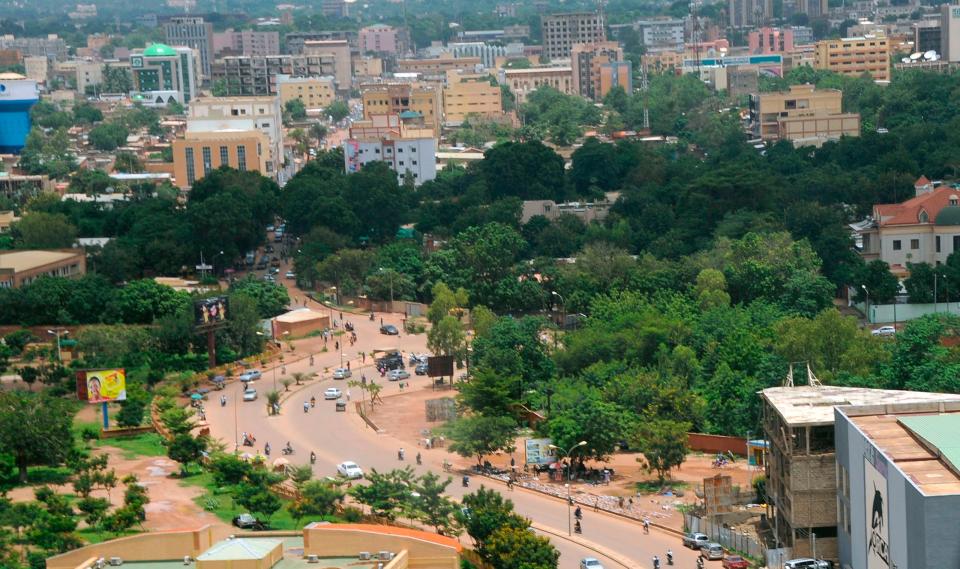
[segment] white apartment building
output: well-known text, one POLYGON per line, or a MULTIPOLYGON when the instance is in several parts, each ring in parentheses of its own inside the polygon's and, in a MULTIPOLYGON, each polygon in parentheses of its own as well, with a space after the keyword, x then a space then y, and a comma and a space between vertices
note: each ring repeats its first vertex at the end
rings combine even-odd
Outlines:
POLYGON ((283 145, 282 113, 279 96, 254 96, 252 97, 204 97, 190 102, 188 111, 187 132, 193 133, 212 132, 231 130, 258 130, 266 135, 270 142, 270 151, 267 157, 266 174, 273 177, 282 166, 284 157, 283 145))

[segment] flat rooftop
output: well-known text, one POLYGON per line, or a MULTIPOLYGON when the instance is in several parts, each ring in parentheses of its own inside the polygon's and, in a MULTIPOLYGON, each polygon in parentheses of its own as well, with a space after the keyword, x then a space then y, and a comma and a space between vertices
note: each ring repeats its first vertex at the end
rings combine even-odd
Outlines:
POLYGON ((960 404, 953 404, 950 411, 917 412, 917 405, 907 405, 901 410, 894 406, 875 414, 858 415, 862 410, 854 408, 842 411, 848 418, 923 494, 927 496, 960 494, 960 472, 956 461, 960 455, 960 444, 956 435, 960 430, 960 404))
MULTIPOLYGON (((320 557, 320 564, 308 564, 307 560, 303 558, 303 536, 291 536, 282 538, 284 558, 271 569, 367 569, 376 567, 376 560, 368 562, 364 561, 359 561, 357 557, 320 557)), ((185 569, 182 559, 165 561, 137 562, 124 562, 123 567, 133 569, 185 569)), ((244 537, 243 541, 250 542, 267 541, 275 543, 279 539, 275 537, 254 538, 244 537)), ((188 568, 195 569, 197 564, 193 563, 188 568)))
POLYGON ((61 262, 83 255, 83 251, 79 250, 72 252, 41 250, 33 250, 29 251, 19 251, 0 253, 0 269, 11 269, 15 272, 22 272, 54 263, 61 262))
POLYGON ((324 318, 328 318, 328 315, 308 308, 302 308, 285 313, 276 317, 275 320, 282 323, 289 323, 306 322, 324 318))
POLYGON ((821 386, 805 386, 767 388, 761 391, 761 395, 781 416, 789 426, 826 426, 834 424, 834 407, 841 406, 880 405, 950 401, 960 401, 960 396, 948 394, 849 387, 821 386))

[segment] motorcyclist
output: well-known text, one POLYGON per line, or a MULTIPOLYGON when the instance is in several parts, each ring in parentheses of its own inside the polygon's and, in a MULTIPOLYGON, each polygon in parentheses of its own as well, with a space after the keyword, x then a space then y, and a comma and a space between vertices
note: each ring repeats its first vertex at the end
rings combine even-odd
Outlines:
POLYGON ((286 443, 285 449, 288 453, 292 453, 293 451, 293 449, 290 442, 288 440, 286 443))
POLYGON ((697 558, 697 569, 704 569, 704 560, 702 556, 697 558))
POLYGON ((315 464, 316 460, 316 455, 314 451, 311 451, 310 456, 310 462, 311 464, 315 464))
POLYGON ((405 452, 403 448, 401 447, 398 451, 398 460, 403 461, 405 458, 405 452))
POLYGON ((417 465, 422 465, 422 458, 420 453, 418 452, 416 456, 416 461, 417 465))
POLYGON ((466 475, 464 475, 462 479, 462 486, 464 487, 468 487, 469 485, 470 477, 466 475))
POLYGON ((582 534, 582 528, 580 520, 577 520, 574 525, 574 532, 578 534, 582 534))
POLYGON ((643 521, 644 532, 645 534, 649 534, 649 530, 650 524, 649 520, 645 519, 643 521))
POLYGON ((315 407, 316 403, 316 399, 315 396, 312 396, 310 400, 310 405, 311 407, 315 407))
POLYGON ((269 457, 271 448, 269 442, 267 442, 264 447, 264 451, 265 455, 269 457))
POLYGON ((304 413, 308 413, 310 408, 310 406, 309 402, 305 401, 303 404, 303 407, 304 413))
POLYGON ((579 520, 582 519, 582 511, 580 506, 577 506, 577 507, 574 512, 574 514, 575 518, 579 520))
POLYGON ((220 400, 221 406, 222 407, 226 406, 227 400, 226 396, 224 395, 225 396, 221 396, 220 400))
POLYGON ((671 549, 668 549, 666 553, 667 563, 669 565, 673 565, 673 554, 671 549))
POLYGON ((660 561, 659 557, 655 555, 653 558, 653 565, 654 569, 660 569, 660 561))

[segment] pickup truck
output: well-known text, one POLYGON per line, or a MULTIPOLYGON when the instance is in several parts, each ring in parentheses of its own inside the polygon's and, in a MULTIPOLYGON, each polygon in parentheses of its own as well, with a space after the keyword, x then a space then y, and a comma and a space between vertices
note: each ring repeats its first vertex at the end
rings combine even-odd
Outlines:
POLYGON ((695 532, 693 533, 689 533, 684 536, 682 542, 684 547, 687 547, 698 551, 701 547, 710 543, 710 539, 706 534, 695 532))

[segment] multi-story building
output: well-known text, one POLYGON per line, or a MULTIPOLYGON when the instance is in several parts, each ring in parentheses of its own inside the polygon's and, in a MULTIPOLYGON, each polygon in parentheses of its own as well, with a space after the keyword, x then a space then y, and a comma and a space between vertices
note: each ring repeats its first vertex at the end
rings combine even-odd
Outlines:
POLYGON ((773 4, 772 0, 728 0, 728 5, 729 23, 731 27, 738 28, 748 28, 761 26, 767 23, 773 17, 773 4))
POLYGON ((354 55, 359 55, 358 42, 358 35, 356 31, 335 30, 291 32, 284 35, 285 53, 297 55, 304 54, 305 41, 329 41, 340 40, 347 41, 351 47, 354 55))
POLYGON ((164 24, 164 28, 166 40, 169 45, 188 47, 197 51, 200 59, 200 69, 202 76, 206 79, 211 78, 211 66, 214 58, 213 43, 213 31, 212 24, 204 22, 203 17, 183 16, 172 18, 164 24))
POLYGON ((79 278, 85 274, 86 255, 83 249, 67 249, 65 250, 41 250, 0 252, 0 288, 19 288, 32 282, 38 278, 45 276, 67 278, 79 278))
POLYGON ((96 61, 78 61, 76 69, 76 88, 79 93, 87 93, 88 90, 93 90, 103 82, 103 71, 104 63, 96 61))
POLYGON ((280 48, 279 33, 275 31, 266 31, 246 30, 236 31, 231 28, 223 32, 214 32, 212 41, 214 57, 229 55, 261 56, 280 55, 280 48))
POLYGON ((363 54, 390 55, 401 55, 410 51, 409 31, 405 28, 399 28, 387 25, 379 24, 361 28, 358 33, 359 52, 363 54))
POLYGON ((47 81, 50 68, 50 60, 45 56, 26 56, 23 61, 26 77, 38 83, 45 84, 47 81))
POLYGON ((489 76, 462 76, 450 71, 443 93, 444 122, 449 125, 459 125, 470 115, 485 117, 495 117, 503 114, 502 99, 502 92, 499 85, 491 84, 489 76))
POLYGON ((134 87, 138 100, 149 106, 164 106, 173 101, 183 104, 188 104, 196 97, 199 90, 199 82, 194 51, 187 47, 173 47, 162 44, 154 44, 140 52, 131 54, 130 63, 134 87))
POLYGON ((304 54, 308 56, 317 56, 332 59, 334 67, 332 75, 336 78, 338 90, 349 91, 352 81, 351 49, 347 40, 309 40, 304 42, 304 54))
POLYGON ((482 42, 452 42, 448 44, 446 49, 457 58, 479 58, 483 66, 488 69, 495 67, 497 58, 502 57, 523 57, 523 48, 522 44, 512 43, 505 46, 498 44, 490 44, 482 42))
POLYGON ((796 146, 805 145, 819 146, 825 141, 838 139, 842 136, 860 136, 860 115, 856 113, 842 113, 842 91, 830 89, 817 89, 812 85, 793 85, 788 92, 763 93, 752 96, 750 105, 751 127, 753 136, 766 141, 791 140, 796 146))
POLYGON ((605 20, 602 12, 577 12, 547 15, 541 17, 543 53, 548 59, 565 59, 570 57, 572 47, 576 44, 606 42, 605 20))
POLYGON ((352 59, 354 72, 354 76, 359 80, 368 80, 371 78, 378 78, 382 76, 384 71, 383 62, 381 58, 370 56, 354 56, 352 59))
POLYGON ((939 51, 942 59, 951 62, 960 62, 960 5, 954 4, 953 5, 945 4, 940 7, 941 15, 941 44, 939 51))
POLYGON ((819 41, 816 45, 814 66, 818 69, 823 69, 850 76, 859 76, 865 73, 869 73, 875 81, 885 81, 890 79, 890 54, 888 37, 870 35, 864 36, 819 41))
POLYGON ((785 17, 789 17, 798 14, 805 14, 811 18, 818 18, 828 16, 828 0, 786 0, 783 7, 785 17))
POLYGON ((837 472, 838 548, 841 567, 885 568, 902 567, 960 567, 960 548, 952 539, 960 508, 960 460, 955 437, 960 430, 960 402, 955 395, 939 394, 940 400, 921 403, 892 403, 881 406, 843 406, 834 408, 837 472))
POLYGON ((467 57, 439 56, 441 57, 418 59, 404 59, 398 60, 396 70, 401 73, 418 73, 429 76, 441 76, 445 74, 449 71, 472 72, 478 71, 478 67, 483 67, 480 57, 467 57))
POLYGON ((920 52, 935 51, 939 54, 942 48, 941 44, 942 40, 940 23, 937 21, 922 21, 912 23, 914 43, 914 49, 920 52))
MULTIPOLYGON (((778 545, 791 548, 792 557, 838 558, 838 493, 848 482, 838 474, 838 445, 845 443, 835 436, 835 407, 850 405, 868 405, 879 411, 892 404, 930 404, 944 400, 944 394, 859 388, 824 386, 812 381, 813 385, 769 388, 760 392, 764 435, 769 444, 769 455, 765 461, 766 473, 767 515, 778 545)), ((853 564, 847 566, 868 568, 877 566, 853 564)), ((939 566, 920 563, 922 567, 939 566)))
POLYGON ((36 81, 28 79, 21 75, 10 73, 0 73, 0 153, 19 153, 23 147, 30 130, 30 108, 39 101, 39 93, 36 81))
POLYGON ((502 38, 507 41, 520 41, 527 40, 530 36, 530 26, 521 24, 506 25, 502 31, 502 38))
POLYGON ((435 136, 439 135, 443 120, 442 93, 440 84, 421 82, 419 83, 386 83, 366 84, 360 85, 364 119, 370 120, 374 115, 399 115, 406 119, 405 114, 414 113, 420 117, 426 127, 434 131, 435 136))
POLYGON ((894 274, 903 277, 909 274, 907 263, 927 263, 931 265, 942 265, 954 251, 960 251, 960 191, 946 186, 937 187, 924 176, 914 182, 915 196, 901 203, 874 205, 871 217, 858 225, 856 229, 862 241, 860 253, 865 261, 879 259, 887 263, 894 274))
POLYGON ((63 61, 67 59, 68 55, 68 49, 64 40, 55 34, 51 34, 44 38, 16 38, 15 36, 7 34, 0 37, 0 49, 10 49, 19 51, 24 57, 29 56, 43 56, 51 60, 63 61))
POLYGON ((350 129, 350 138, 344 143, 345 169, 348 174, 357 172, 370 162, 384 162, 397 174, 398 180, 402 184, 409 175, 415 185, 419 185, 436 177, 436 140, 430 130, 408 129, 401 115, 392 114, 376 115, 350 129))
POLYGON ((281 106, 285 106, 289 100, 301 100, 307 109, 322 109, 327 107, 336 100, 336 85, 333 76, 319 77, 292 77, 281 75, 277 77, 277 88, 281 106))
POLYGON ((332 55, 317 56, 313 55, 279 55, 270 57, 236 56, 226 57, 216 61, 213 68, 213 81, 221 81, 228 96, 253 96, 277 94, 277 77, 283 75, 294 77, 333 76, 336 69, 336 63, 332 55))
POLYGON ((790 52, 794 50, 794 31, 790 28, 778 28, 764 27, 757 30, 751 31, 748 36, 749 53, 754 54, 766 54, 790 52))
POLYGON ((571 64, 574 93, 595 101, 601 101, 612 88, 617 85, 621 86, 627 94, 632 93, 632 67, 630 61, 624 61, 623 51, 616 42, 603 42, 594 44, 575 44, 571 51, 571 64))
POLYGON ((241 171, 256 171, 266 176, 271 176, 272 172, 268 169, 269 139, 264 133, 256 129, 243 130, 229 129, 200 132, 186 132, 184 137, 173 141, 174 176, 176 185, 181 188, 188 188, 215 169, 225 165, 241 171))
POLYGON ((572 70, 571 66, 557 67, 537 67, 526 69, 502 69, 499 73, 499 82, 508 86, 515 97, 518 105, 525 102, 530 93, 542 86, 549 86, 565 94, 573 94, 573 83, 572 70))
POLYGON ((807 26, 792 26, 788 28, 792 30, 794 44, 798 46, 801 45, 812 44, 814 39, 813 31, 811 27, 807 26))
POLYGON ((338 19, 350 17, 349 10, 350 4, 345 0, 322 0, 321 5, 321 12, 325 17, 338 19))
POLYGON ((199 133, 254 130, 260 131, 268 138, 269 144, 263 151, 265 162, 265 175, 272 175, 281 168, 283 160, 283 139, 282 112, 279 98, 274 96, 252 96, 250 97, 207 97, 198 99, 190 104, 187 122, 187 133, 199 133))
POLYGON ((647 52, 653 52, 667 50, 682 50, 684 46, 685 30, 685 24, 684 20, 669 18, 658 18, 646 20, 639 20, 629 24, 619 24, 609 26, 614 38, 619 38, 619 34, 623 29, 630 28, 637 32, 641 43, 647 52))

